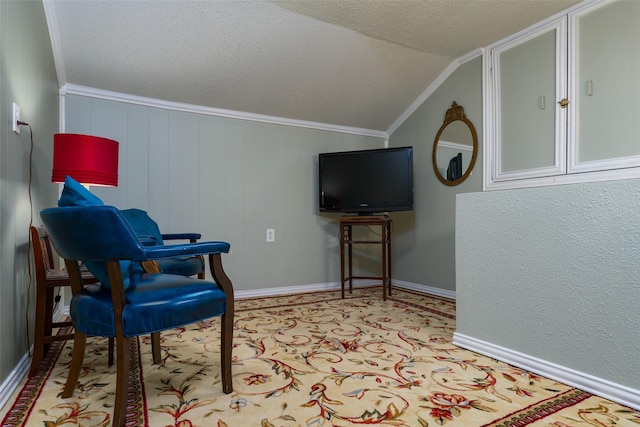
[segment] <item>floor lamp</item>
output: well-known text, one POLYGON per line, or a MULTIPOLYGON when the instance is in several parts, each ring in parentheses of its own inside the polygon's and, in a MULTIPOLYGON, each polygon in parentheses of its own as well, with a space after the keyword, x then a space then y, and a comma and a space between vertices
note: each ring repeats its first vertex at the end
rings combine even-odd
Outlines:
MULTIPOLYGON (((76 134, 54 134, 52 183, 64 183, 66 176, 70 176, 87 188, 91 185, 118 186, 118 142, 110 139, 95 136, 76 134)), ((51 344, 56 341, 71 339, 73 334, 53 334, 53 328, 72 326, 70 321, 55 321, 54 308, 61 298, 60 294, 53 296, 54 289, 69 286, 69 277, 65 269, 55 269, 47 238, 37 228, 30 225, 30 238, 34 253, 34 262, 36 266, 36 305, 34 343, 31 366, 29 372, 29 377, 33 376, 38 370, 51 344), (37 251, 43 252, 39 257, 37 251), (46 253, 42 250, 46 247, 46 253)), ((113 340, 109 340, 109 364, 113 364, 113 340)), ((83 274, 83 282, 92 283, 97 280, 88 274, 83 274)))

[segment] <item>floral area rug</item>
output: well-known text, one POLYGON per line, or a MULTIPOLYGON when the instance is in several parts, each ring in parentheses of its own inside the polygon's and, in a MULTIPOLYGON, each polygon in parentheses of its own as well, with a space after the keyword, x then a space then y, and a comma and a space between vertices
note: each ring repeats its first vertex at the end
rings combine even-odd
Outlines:
MULTIPOLYGON (((220 318, 162 333, 162 365, 152 365, 148 336, 131 341, 130 351, 132 356, 127 426, 215 426, 220 427, 353 426, 375 424, 386 426, 542 426, 547 427, 640 426, 640 412, 450 344, 455 327, 455 301, 399 289, 383 302, 378 287, 357 289, 343 300, 338 290, 236 301, 233 365, 233 393, 226 395, 221 391, 219 358, 220 318)), ((73 398, 61 399, 71 353, 72 343, 55 343, 38 375, 25 383, 3 420, 2 426, 110 426, 115 382, 115 367, 107 367, 107 339, 89 338, 84 368, 73 398)))

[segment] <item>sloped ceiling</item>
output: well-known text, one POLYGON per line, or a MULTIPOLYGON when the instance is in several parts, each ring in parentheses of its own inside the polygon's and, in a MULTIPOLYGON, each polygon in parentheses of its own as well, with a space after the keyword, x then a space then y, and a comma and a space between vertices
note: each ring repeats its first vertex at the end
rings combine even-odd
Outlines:
POLYGON ((186 1, 44 0, 61 87, 68 84, 186 104, 353 128, 386 131, 441 73, 456 58, 488 45, 572 6, 577 0, 404 0, 186 1))

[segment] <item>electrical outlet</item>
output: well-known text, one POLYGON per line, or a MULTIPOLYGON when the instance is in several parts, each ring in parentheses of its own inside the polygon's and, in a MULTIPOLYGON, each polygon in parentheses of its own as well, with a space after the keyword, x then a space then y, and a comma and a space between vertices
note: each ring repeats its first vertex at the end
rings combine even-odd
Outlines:
POLYGON ((20 134, 20 127, 17 122, 20 121, 20 108, 14 101, 12 105, 13 115, 13 123, 12 121, 13 130, 16 134, 20 134))
POLYGON ((275 242, 275 229, 267 229, 266 232, 266 242, 275 242))

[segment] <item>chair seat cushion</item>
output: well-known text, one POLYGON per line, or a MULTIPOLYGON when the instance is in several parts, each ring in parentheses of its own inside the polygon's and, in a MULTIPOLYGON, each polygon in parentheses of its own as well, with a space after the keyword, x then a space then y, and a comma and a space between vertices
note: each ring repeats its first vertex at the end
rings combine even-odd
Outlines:
MULTIPOLYGON (((122 317, 124 336, 130 337, 164 330, 185 325, 223 314, 226 309, 226 295, 216 283, 207 281, 166 274, 145 274, 133 274, 129 286, 125 292, 126 305, 122 317)), ((72 298, 70 309, 73 325, 79 331, 88 335, 107 336, 111 337, 115 336, 114 316, 110 290, 102 287, 87 289, 72 298)))
POLYGON ((191 276, 199 274, 204 271, 204 263, 202 258, 198 257, 176 257, 178 258, 160 259, 156 261, 158 264, 162 273, 186 276, 191 276))

